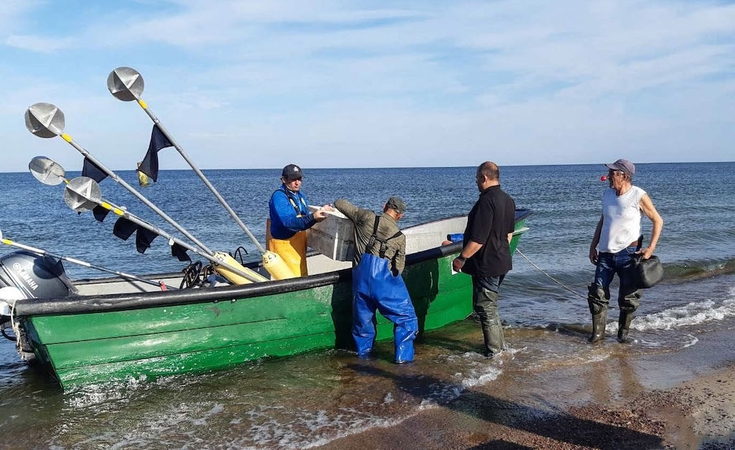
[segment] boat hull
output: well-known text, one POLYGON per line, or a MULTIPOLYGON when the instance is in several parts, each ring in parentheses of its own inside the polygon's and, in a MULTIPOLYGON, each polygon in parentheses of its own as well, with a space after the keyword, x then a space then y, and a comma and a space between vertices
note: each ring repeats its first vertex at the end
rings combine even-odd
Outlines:
MULTIPOLYGON (((332 348, 351 349, 353 345, 351 334, 352 315, 351 268, 302 278, 253 285, 205 289, 189 292, 151 292, 143 294, 108 295, 95 298, 72 298, 53 301, 31 300, 17 304, 17 315, 37 358, 65 389, 84 384, 130 379, 149 380, 171 375, 218 370, 266 357, 279 357, 332 348)), ((461 249, 461 243, 432 248, 409 256, 403 275, 419 318, 420 332, 437 329, 465 318, 472 312, 471 276, 452 272, 451 262, 461 249)), ((392 339, 393 324, 379 315, 377 340, 392 339)), ((513 252, 525 227, 526 214, 516 221, 516 233, 511 244, 513 252)))

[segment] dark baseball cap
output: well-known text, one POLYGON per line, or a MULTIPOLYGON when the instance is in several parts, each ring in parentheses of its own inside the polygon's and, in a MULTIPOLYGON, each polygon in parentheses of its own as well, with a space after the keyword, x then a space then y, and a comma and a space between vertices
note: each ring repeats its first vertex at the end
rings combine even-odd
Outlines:
POLYGON ((635 167, 633 163, 625 159, 619 159, 613 163, 609 164, 605 164, 609 169, 614 170, 621 171, 632 177, 635 172, 635 167))
POLYGON ((288 180, 288 181, 292 181, 303 177, 302 171, 300 167, 294 164, 289 164, 283 168, 282 177, 288 180))
POLYGON ((406 205, 401 198, 396 196, 391 196, 388 200, 385 207, 393 209, 400 214, 404 213, 406 209, 406 205))

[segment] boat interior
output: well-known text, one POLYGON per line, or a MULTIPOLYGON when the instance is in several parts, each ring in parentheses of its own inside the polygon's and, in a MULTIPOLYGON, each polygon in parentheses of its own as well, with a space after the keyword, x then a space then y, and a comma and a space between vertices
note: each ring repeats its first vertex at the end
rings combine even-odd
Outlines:
MULTIPOLYGON (((445 243, 449 234, 463 233, 466 223, 466 216, 460 216, 427 223, 405 228, 401 231, 406 235, 406 253, 409 255, 440 246, 445 243)), ((139 281, 115 276, 113 277, 73 280, 73 284, 79 296, 96 296, 110 294, 130 294, 146 292, 161 292, 161 287, 139 281)), ((307 254, 307 268, 310 275, 324 274, 351 267, 351 260, 344 261, 332 259, 314 250, 310 250, 307 254)), ((184 271, 180 273, 159 274, 139 277, 148 280, 165 283, 168 290, 187 288, 186 278, 188 274, 184 271)), ((203 272, 196 275, 199 279, 197 283, 188 283, 190 288, 232 286, 227 280, 216 274, 203 272)), ((271 277, 258 260, 243 264, 247 267, 269 278, 271 277)), ((343 245, 345 242, 334 242, 334 245, 343 245)))

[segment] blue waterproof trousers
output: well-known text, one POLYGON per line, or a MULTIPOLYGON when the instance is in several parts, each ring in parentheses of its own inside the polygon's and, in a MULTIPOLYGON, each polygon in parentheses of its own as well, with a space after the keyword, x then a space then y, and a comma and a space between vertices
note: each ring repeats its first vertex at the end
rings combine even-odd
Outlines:
POLYGON ((356 345, 359 357, 366 357, 372 349, 376 334, 375 323, 375 314, 376 310, 389 320, 394 323, 395 353, 395 363, 411 362, 414 358, 414 351, 413 342, 418 330, 418 320, 410 297, 402 277, 393 275, 390 269, 390 261, 370 254, 364 253, 357 267, 353 268, 353 323, 352 332, 356 345))

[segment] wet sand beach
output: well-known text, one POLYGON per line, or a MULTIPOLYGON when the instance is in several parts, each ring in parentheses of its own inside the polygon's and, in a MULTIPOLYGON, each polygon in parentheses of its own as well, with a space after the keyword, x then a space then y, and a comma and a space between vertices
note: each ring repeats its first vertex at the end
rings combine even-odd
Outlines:
MULTIPOLYGON (((512 368, 512 361, 508 362, 503 373, 491 382, 465 390, 457 399, 445 404, 432 406, 393 426, 372 429, 333 441, 319 448, 328 449, 577 449, 595 448, 606 449, 735 449, 735 351, 732 344, 734 326, 730 326, 699 335, 697 344, 676 352, 640 355, 633 352, 616 352, 614 357, 582 365, 565 365, 530 371, 512 368)), ((411 391, 411 379, 392 374, 400 389, 411 391)), ((608 335, 606 346, 621 346, 608 335)))

